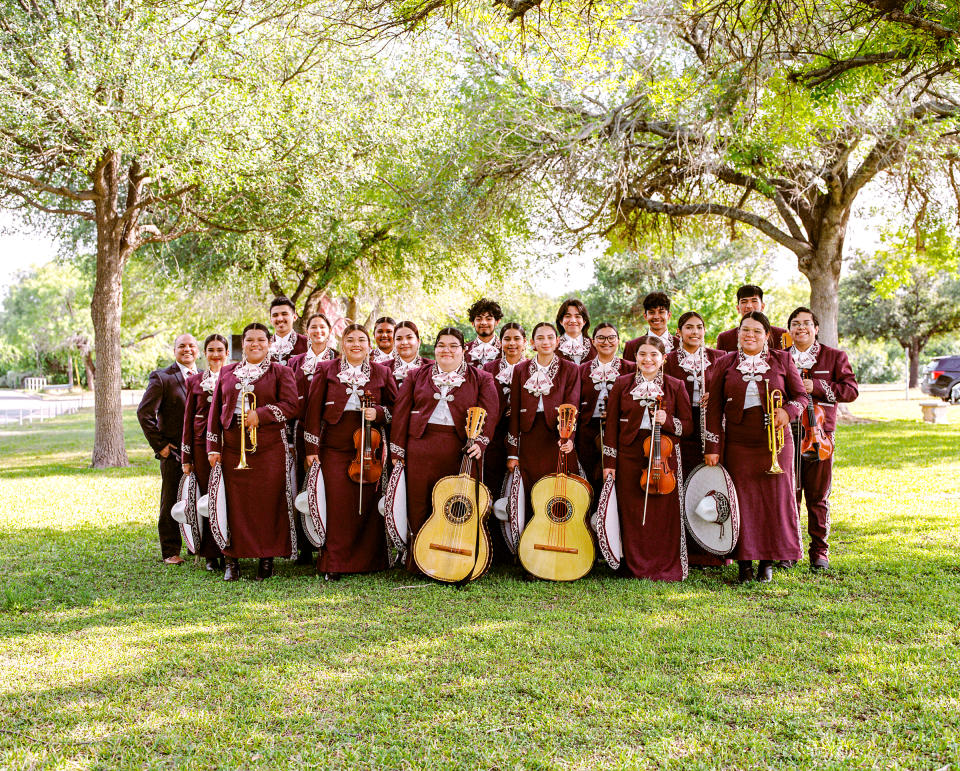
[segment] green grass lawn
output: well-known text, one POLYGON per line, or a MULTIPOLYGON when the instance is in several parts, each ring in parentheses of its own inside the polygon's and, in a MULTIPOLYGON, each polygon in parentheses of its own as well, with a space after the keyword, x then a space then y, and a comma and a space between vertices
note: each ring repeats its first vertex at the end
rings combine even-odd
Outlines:
POLYGON ((101 473, 86 468, 93 431, 89 412, 0 435, 0 768, 637 768, 757 767, 960 768, 960 407, 949 426, 922 425, 918 407, 886 393, 867 395, 854 411, 874 421, 839 428, 833 507, 832 572, 815 578, 802 568, 776 574, 773 585, 735 585, 735 568, 695 573, 685 584, 661 585, 615 577, 603 569, 574 584, 522 583, 506 568, 463 590, 427 583, 395 571, 328 584, 285 562, 270 582, 227 584, 192 562, 176 569, 160 564, 155 521, 160 476, 130 411, 126 417, 132 467, 101 473))

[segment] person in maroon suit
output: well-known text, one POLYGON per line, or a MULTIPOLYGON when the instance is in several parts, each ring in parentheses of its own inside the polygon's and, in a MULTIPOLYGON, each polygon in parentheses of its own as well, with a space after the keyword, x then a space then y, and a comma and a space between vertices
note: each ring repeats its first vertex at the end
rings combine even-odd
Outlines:
MULTIPOLYGON (((499 418, 489 446, 485 452, 484 463, 484 481, 496 499, 505 493, 503 487, 506 477, 507 448, 506 441, 510 418, 510 399, 514 367, 525 359, 527 342, 525 329, 518 322, 510 322, 501 327, 499 339, 502 356, 486 364, 483 369, 493 376, 499 398, 498 407, 499 418)), ((499 527, 491 527, 492 561, 496 564, 512 562, 511 554, 499 527)))
POLYGON ((293 325, 297 318, 296 310, 291 300, 284 296, 278 296, 273 299, 270 306, 270 319, 275 331, 269 341, 269 355, 271 360, 284 365, 288 364, 291 357, 306 352, 308 345, 307 338, 293 330, 293 325))
MULTIPOLYGON (((681 439, 681 454, 683 475, 686 480, 696 467, 703 462, 703 444, 705 440, 702 430, 705 424, 706 412, 701 406, 706 403, 705 383, 713 363, 723 356, 723 352, 704 346, 705 322, 699 313, 692 311, 682 314, 678 322, 678 330, 680 334, 680 345, 666 356, 664 363, 664 373, 684 383, 691 402, 694 425, 693 433, 681 439)), ((692 567, 723 566, 727 562, 724 558, 708 553, 688 534, 687 541, 688 562, 692 567)))
MULTIPOLYGON (((763 297, 763 291, 759 286, 747 284, 737 288, 737 310, 741 317, 751 312, 762 312, 766 309, 763 297)), ((739 343, 739 326, 720 333, 717 339, 716 349, 727 352, 736 351, 739 343)), ((779 350, 782 346, 782 336, 787 330, 771 325, 770 329, 769 346, 779 350)))
POLYGON ((603 455, 604 475, 615 479, 621 526, 624 570, 634 577, 668 581, 685 580, 688 571, 686 541, 681 513, 683 485, 680 440, 693 432, 693 422, 690 403, 683 382, 663 373, 663 344, 661 338, 650 335, 638 339, 637 372, 620 376, 613 385, 608 401, 603 455), (644 441, 652 436, 654 424, 659 424, 662 435, 673 439, 673 453, 661 457, 661 461, 675 475, 676 487, 668 494, 646 494, 641 484, 642 475, 649 467, 650 458, 643 451, 644 441))
POLYGON ((171 510, 177 499, 182 473, 182 460, 180 456, 186 399, 186 380, 196 372, 195 362, 199 351, 196 340, 189 334, 181 334, 175 338, 173 350, 175 361, 168 367, 151 372, 147 386, 137 410, 137 417, 144 435, 160 462, 161 488, 158 528, 162 558, 165 564, 178 565, 184 561, 180 554, 182 540, 178 523, 172 518, 171 510))
POLYGON ((533 359, 522 361, 514 367, 510 401, 511 413, 507 441, 508 456, 507 465, 509 471, 519 467, 527 497, 527 522, 533 514, 530 495, 533 485, 545 475, 557 472, 558 452, 568 454, 567 467, 572 473, 579 467, 574 437, 561 443, 557 434, 558 408, 561 404, 580 405, 580 375, 578 366, 557 354, 557 330, 549 322, 540 322, 533 329, 532 340, 536 355, 533 359))
POLYGON ((290 478, 292 458, 286 441, 285 426, 299 411, 296 382, 292 369, 270 360, 268 330, 264 324, 251 323, 243 331, 243 359, 223 368, 213 393, 207 429, 207 453, 211 468, 221 461, 226 497, 230 544, 224 550, 226 560, 225 581, 239 580, 241 573, 239 558, 259 558, 256 580, 263 580, 273 575, 273 558, 280 556, 296 557, 297 548, 293 506, 294 494, 290 478), (252 427, 257 429, 257 451, 246 453, 247 469, 237 469, 241 454, 241 439, 252 427), (240 425, 241 393, 254 393, 257 404, 256 409, 248 409, 245 424, 240 425))
POLYGON ((793 478, 793 443, 788 424, 801 414, 807 399, 800 375, 788 352, 769 348, 767 344, 770 328, 768 318, 758 311, 751 311, 740 320, 740 347, 712 364, 707 387, 708 392, 705 463, 714 466, 720 462, 721 438, 723 449, 723 464, 731 476, 737 491, 741 519, 739 540, 731 556, 739 562, 739 580, 743 582, 754 579, 752 560, 758 560, 757 581, 771 581, 774 562, 799 559, 802 553, 793 478), (773 460, 768 444, 767 395, 777 390, 782 393, 783 407, 776 408, 772 417, 775 427, 783 430, 784 442, 777 459, 783 474, 767 474, 773 460))
POLYGON ((308 467, 317 461, 321 464, 326 494, 327 528, 326 542, 318 556, 317 571, 328 580, 336 580, 344 573, 362 573, 383 570, 388 567, 385 530, 377 509, 379 484, 360 484, 349 478, 348 470, 357 453, 354 442, 354 433, 361 428, 362 419, 382 427, 390 422, 398 387, 388 367, 370 361, 371 342, 366 329, 357 323, 347 326, 341 339, 343 355, 341 359, 325 362, 318 368, 309 391, 305 419, 305 442, 308 467), (364 395, 371 398, 373 406, 363 408, 361 402, 364 395))
POLYGON ((498 324, 503 317, 503 312, 499 304, 487 298, 481 298, 472 305, 468 312, 470 321, 476 332, 476 338, 468 343, 466 347, 466 360, 474 366, 483 367, 501 356, 501 342, 496 333, 498 324))
MULTIPOLYGON (((845 352, 822 344, 818 341, 819 322, 816 316, 809 308, 799 307, 792 312, 788 320, 788 328, 794 344, 789 350, 800 372, 805 390, 814 403, 824 410, 823 430, 833 439, 836 425, 837 404, 853 402, 858 396, 858 384, 845 352)), ((829 553, 828 540, 830 528, 829 498, 832 482, 833 454, 826 460, 800 458, 800 481, 797 491, 797 505, 805 496, 810 540, 809 552, 810 570, 816 572, 829 568, 829 553)))
MULTIPOLYGON (((299 410, 296 420, 288 425, 288 441, 294 450, 294 458, 296 473, 296 487, 299 492, 303 487, 306 473, 304 433, 304 419, 308 393, 318 367, 324 362, 338 358, 338 353, 330 346, 331 325, 327 316, 322 313, 315 313, 308 320, 306 326, 306 335, 309 345, 306 352, 294 356, 289 359, 288 365, 293 371, 297 380, 299 410)), ((305 536, 300 518, 296 517, 298 552, 296 565, 313 565, 313 546, 305 536)))
POLYGON ((375 363, 386 364, 393 357, 394 349, 394 333, 397 322, 392 317, 384 316, 377 319, 374 324, 374 341, 376 345, 371 354, 371 360, 375 363))
POLYGON ((604 322, 595 327, 593 339, 598 358, 580 365, 580 395, 577 443, 579 461, 594 492, 594 504, 598 503, 603 474, 602 451, 602 436, 606 414, 607 398, 617 378, 625 374, 632 374, 636 368, 636 363, 618 357, 619 337, 617 329, 611 324, 604 322))
MULTIPOLYGON (((183 474, 195 473, 199 490, 198 497, 206 494, 211 469, 206 452, 206 436, 209 414, 220 372, 228 356, 228 343, 224 335, 212 334, 205 339, 203 349, 208 369, 190 377, 187 382, 187 398, 184 414, 183 437, 181 452, 183 474)), ((204 557, 206 570, 211 571, 223 569, 223 554, 213 537, 208 518, 201 517, 202 526, 201 543, 199 555, 204 557)))
POLYGON ((442 477, 459 473, 466 440, 466 415, 469 408, 479 406, 487 412, 481 435, 467 452, 476 462, 472 471, 475 476, 481 473, 483 451, 490 443, 498 421, 498 399, 493 376, 466 363, 464 356, 465 344, 461 331, 449 327, 440 330, 435 341, 436 361, 415 371, 404 381, 397 400, 391 436, 391 453, 406 469, 407 511, 409 530, 407 569, 414 573, 420 573, 412 557, 412 546, 416 535, 431 513, 433 488, 442 477))
POLYGON ((644 315, 648 328, 645 334, 627 342, 624 349, 623 358, 635 362, 638 344, 641 337, 650 335, 658 337, 664 345, 665 354, 668 354, 679 346, 679 336, 669 332, 668 324, 671 316, 670 310, 671 306, 671 299, 664 292, 651 292, 645 296, 643 301, 644 315))
POLYGON ((432 360, 420 355, 420 337, 418 328, 414 322, 406 320, 399 322, 394 331, 394 355, 387 363, 397 384, 398 388, 409 374, 432 360))
POLYGON ((588 312, 584 304, 579 299, 569 298, 561 304, 556 316, 556 330, 563 330, 559 338, 556 351, 559 356, 577 365, 596 358, 597 352, 589 337, 590 322, 588 312))

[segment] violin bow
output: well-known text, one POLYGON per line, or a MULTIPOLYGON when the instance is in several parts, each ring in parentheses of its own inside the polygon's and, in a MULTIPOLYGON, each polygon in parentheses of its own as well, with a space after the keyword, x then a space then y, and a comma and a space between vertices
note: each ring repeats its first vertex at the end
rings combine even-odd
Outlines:
POLYGON ((652 460, 654 452, 654 431, 653 431, 656 415, 655 407, 656 403, 654 400, 648 408, 650 411, 651 424, 650 447, 648 460, 647 481, 645 488, 644 505, 641 525, 645 525, 646 514, 649 496, 649 488, 652 482, 651 478, 652 468, 652 460))
POLYGON ((360 471, 358 512, 358 516, 362 517, 363 509, 362 494, 363 490, 364 464, 365 459, 364 455, 365 445, 365 414, 367 395, 365 391, 360 395, 361 413, 361 431, 360 464, 360 471))

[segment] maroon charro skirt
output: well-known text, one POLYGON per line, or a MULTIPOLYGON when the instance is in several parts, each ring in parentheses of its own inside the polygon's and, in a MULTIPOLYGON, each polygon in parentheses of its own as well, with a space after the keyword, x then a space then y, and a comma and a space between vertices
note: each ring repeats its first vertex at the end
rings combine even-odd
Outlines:
MULTIPOLYGON (((534 484, 546 475, 558 473, 559 439, 557 432, 549 428, 543 413, 538 413, 530 430, 521 434, 519 442, 519 465, 527 502, 527 522, 534 516, 531 504, 531 492, 534 484)), ((566 472, 571 475, 579 475, 578 458, 575 441, 574 448, 566 457, 566 472)))
POLYGON ((357 410, 345 411, 337 424, 324 426, 319 456, 325 484, 327 512, 327 528, 326 541, 318 556, 317 572, 358 573, 386 570, 388 563, 384 522, 377 509, 381 484, 363 484, 361 505, 361 485, 349 479, 348 468, 357 455, 353 439, 355 431, 361 427, 361 415, 357 410))
MULTIPOLYGON (((648 469, 648 459, 643 452, 643 441, 652 434, 649 430, 641 430, 632 445, 618 447, 616 471, 617 500, 620 514, 623 551, 622 567, 632 576, 654 580, 673 581, 683 580, 687 574, 687 560, 686 541, 680 508, 680 483, 669 495, 647 495, 645 524, 644 519, 645 490, 640 485, 642 473, 648 469)), ((676 467, 679 460, 676 448, 667 460, 676 477, 676 467)))
POLYGON ((293 539, 292 494, 288 496, 287 454, 283 425, 276 423, 258 427, 258 443, 256 453, 247 453, 246 458, 249 468, 242 470, 235 469, 240 459, 240 430, 235 423, 224 434, 222 462, 231 544, 224 552, 227 557, 236 558, 291 557, 293 539))
POLYGON ((764 412, 759 406, 745 410, 741 424, 727 423, 724 450, 724 465, 732 477, 737 493, 741 520, 738 544, 730 556, 737 560, 800 560, 803 556, 793 478, 793 443, 790 430, 785 430, 785 444, 778 456, 778 462, 784 473, 777 475, 765 474, 772 464, 772 456, 767 443, 767 430, 763 424, 764 412))

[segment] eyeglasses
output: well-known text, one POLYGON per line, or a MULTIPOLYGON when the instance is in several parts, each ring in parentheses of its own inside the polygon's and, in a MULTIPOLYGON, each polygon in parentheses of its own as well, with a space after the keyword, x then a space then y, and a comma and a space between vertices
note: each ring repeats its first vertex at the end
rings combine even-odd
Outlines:
POLYGON ((812 321, 799 321, 795 320, 789 325, 792 327, 800 327, 813 328, 817 325, 812 321))
POLYGON ((618 340, 618 335, 598 335, 593 339, 597 342, 612 342, 618 340))
POLYGON ((443 343, 435 345, 435 350, 440 351, 455 351, 460 349, 463 347, 459 344, 441 344, 443 343))

